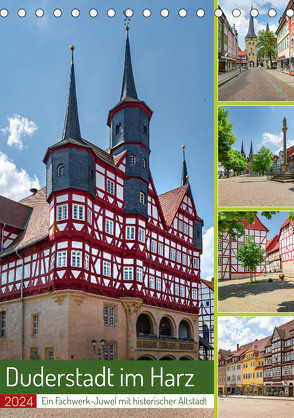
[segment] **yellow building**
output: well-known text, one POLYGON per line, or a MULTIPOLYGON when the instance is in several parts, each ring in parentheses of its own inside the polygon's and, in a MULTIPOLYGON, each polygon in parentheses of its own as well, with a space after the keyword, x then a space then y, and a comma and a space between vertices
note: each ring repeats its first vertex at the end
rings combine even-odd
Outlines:
POLYGON ((242 390, 243 394, 263 395, 263 367, 265 363, 264 353, 266 344, 267 344, 270 337, 267 337, 260 340, 256 340, 252 342, 244 354, 242 361, 242 390))

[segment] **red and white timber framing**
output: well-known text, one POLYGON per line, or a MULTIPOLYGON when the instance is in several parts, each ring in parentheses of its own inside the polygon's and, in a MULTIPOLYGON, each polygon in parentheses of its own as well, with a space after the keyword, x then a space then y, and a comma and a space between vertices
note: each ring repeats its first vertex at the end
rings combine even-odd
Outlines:
POLYGON ((280 253, 283 271, 288 270, 294 270, 294 234, 293 236, 294 222, 287 218, 281 227, 279 237, 280 253))
MULTIPOLYGON (((48 203, 50 207, 50 217, 48 234, 42 239, 19 249, 18 254, 24 259, 24 297, 66 289, 76 289, 114 298, 125 297, 137 297, 143 299, 143 303, 191 313, 199 313, 200 251, 193 248, 193 222, 198 219, 192 196, 185 194, 170 228, 166 224, 155 188, 151 177, 148 194, 148 220, 140 215, 128 215, 124 213, 124 187, 126 151, 119 158, 115 158, 115 167, 96 156, 96 199, 88 192, 71 189, 51 193, 48 203), (107 190, 108 181, 113 182, 113 193, 107 190), (58 211, 62 212, 65 219, 57 220, 58 211), (74 219, 74 206, 76 211, 78 219, 74 219), (65 206, 64 212, 58 207, 65 206)), ((19 298, 22 279, 22 259, 13 251, 1 258, 0 291, 0 302, 19 298)), ((7 230, 4 234, 9 243, 19 235, 15 232, 7 230)))
MULTIPOLYGON (((267 234, 268 230, 261 222, 257 216, 255 216, 255 220, 253 225, 250 225, 247 221, 243 220, 242 222, 245 228, 245 235, 239 238, 234 242, 229 234, 224 234, 223 238, 219 239, 218 244, 218 280, 226 280, 245 277, 249 275, 249 270, 241 266, 241 262, 237 258, 237 253, 238 249, 245 244, 245 241, 248 236, 254 237, 255 243, 260 244, 263 249, 266 250, 267 234)), ((266 274, 266 260, 264 257, 264 262, 257 266, 255 272, 257 274, 266 274)))

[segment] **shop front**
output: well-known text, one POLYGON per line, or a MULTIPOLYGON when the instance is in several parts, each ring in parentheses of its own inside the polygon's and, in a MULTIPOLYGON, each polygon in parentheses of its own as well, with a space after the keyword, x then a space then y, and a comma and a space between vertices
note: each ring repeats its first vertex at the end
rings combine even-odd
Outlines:
POLYGON ((286 73, 288 73, 290 72, 289 68, 290 70, 290 59, 288 58, 282 58, 284 59, 279 59, 278 62, 278 70, 282 71, 286 73))
POLYGON ((291 56, 290 59, 290 74, 293 75, 294 75, 294 56, 291 56))
POLYGON ((283 382, 279 383, 265 383, 264 386, 264 395, 267 396, 289 396, 289 390, 287 386, 285 386, 283 382))
POLYGON ((251 396, 258 395, 263 395, 263 387, 262 385, 254 384, 250 384, 248 385, 243 386, 243 394, 248 395, 253 395, 251 396))

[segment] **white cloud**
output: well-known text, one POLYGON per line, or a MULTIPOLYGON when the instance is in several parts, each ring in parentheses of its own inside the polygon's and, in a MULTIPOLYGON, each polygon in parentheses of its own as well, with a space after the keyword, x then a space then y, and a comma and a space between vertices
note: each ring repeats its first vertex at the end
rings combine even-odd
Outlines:
POLYGON ((253 8, 254 8, 258 9, 260 14, 265 11, 267 14, 267 12, 269 8, 264 6, 271 4, 270 5, 270 7, 273 8, 281 9, 286 7, 288 3, 288 0, 254 0, 250 3, 248 0, 222 0, 220 1, 220 5, 223 9, 223 6, 227 8, 227 9, 231 11, 235 8, 237 8, 249 11, 252 2, 253 8))
POLYGON ((267 316, 263 317, 254 317, 250 319, 249 318, 248 324, 252 325, 253 324, 264 330, 269 334, 267 335, 271 335, 275 327, 282 325, 293 319, 293 317, 270 317, 267 316))
POLYGON ((283 138, 283 133, 281 133, 278 135, 273 134, 266 132, 262 134, 262 141, 261 146, 262 146, 269 143, 273 145, 278 145, 282 142, 283 138))
MULTIPOLYGON (((287 148, 288 148, 294 145, 294 140, 287 140, 287 148)), ((280 151, 284 150, 283 149, 283 146, 282 145, 275 151, 275 155, 278 155, 280 151)))
POLYGON ((29 192, 30 188, 35 188, 39 189, 40 185, 39 181, 37 177, 31 178, 27 172, 23 169, 18 170, 15 164, 10 160, 9 160, 7 155, 1 152, 0 153, 0 194, 8 198, 15 200, 19 200, 30 194, 29 192))
POLYGON ((16 114, 8 118, 9 126, 1 129, 3 134, 9 133, 7 143, 10 147, 14 146, 20 150, 24 149, 23 148, 23 139, 26 135, 31 137, 38 128, 35 122, 29 120, 25 117, 16 114))
POLYGON ((214 229, 215 228, 211 227, 204 233, 203 240, 203 253, 201 257, 201 278, 206 280, 210 280, 214 275, 214 229))
POLYGON ((260 330, 252 330, 250 326, 248 326, 247 319, 249 318, 239 317, 223 317, 218 319, 218 347, 224 349, 236 350, 237 344, 241 345, 246 344, 255 340, 256 339, 260 339, 265 337, 269 334, 266 331, 265 333, 260 330))

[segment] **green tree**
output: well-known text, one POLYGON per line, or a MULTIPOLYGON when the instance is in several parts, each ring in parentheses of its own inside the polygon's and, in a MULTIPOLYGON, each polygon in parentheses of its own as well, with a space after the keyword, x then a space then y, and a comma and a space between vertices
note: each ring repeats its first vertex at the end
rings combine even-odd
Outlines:
POLYGON ((259 265, 264 261, 264 257, 265 251, 260 245, 255 243, 254 237, 250 236, 245 238, 245 245, 238 248, 237 253, 237 259, 241 262, 241 266, 249 269, 250 273, 250 282, 253 282, 253 273, 258 265, 259 265))
POLYGON ((270 31, 268 31, 262 30, 258 32, 257 46, 258 50, 257 55, 258 59, 269 59, 272 67, 272 60, 276 58, 276 46, 277 42, 274 33, 270 31))
POLYGON ((254 156, 252 163, 251 168, 253 171, 263 175, 265 174, 267 170, 271 168, 273 164, 273 158, 274 156, 272 152, 268 149, 264 147, 262 147, 254 156))
POLYGON ((229 112, 222 107, 218 107, 218 160, 226 169, 230 161, 231 155, 230 156, 231 147, 236 141, 237 139, 232 132, 233 124, 228 121, 229 112))
MULTIPOLYGON (((219 238, 222 238, 224 234, 230 234, 232 241, 236 241, 238 237, 244 236, 245 230, 242 220, 246 220, 250 224, 252 225, 255 219, 255 215, 259 212, 253 211, 248 212, 242 211, 229 211, 225 212, 218 212, 218 232, 219 238)), ((265 211, 260 214, 270 220, 274 214, 279 213, 275 211, 265 211)))
POLYGON ((243 171, 247 169, 247 162, 246 160, 240 152, 235 150, 231 150, 232 157, 231 158, 231 167, 233 170, 235 174, 239 174, 243 172, 243 171))

